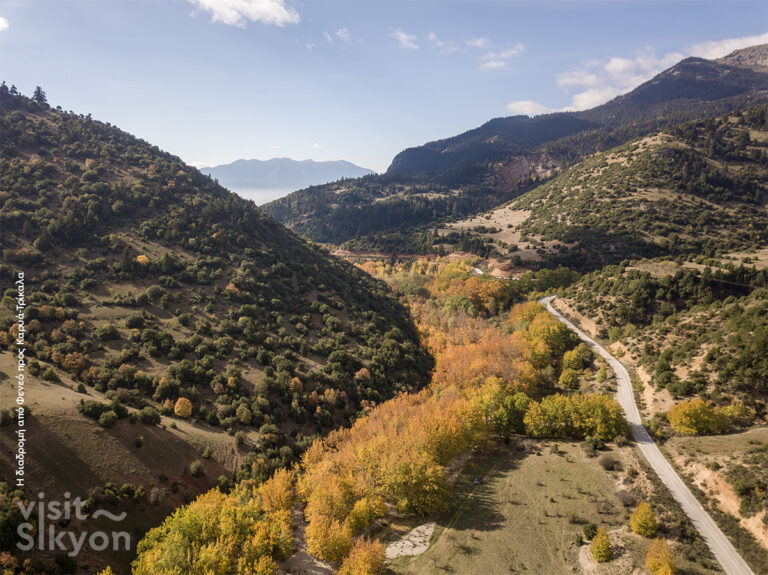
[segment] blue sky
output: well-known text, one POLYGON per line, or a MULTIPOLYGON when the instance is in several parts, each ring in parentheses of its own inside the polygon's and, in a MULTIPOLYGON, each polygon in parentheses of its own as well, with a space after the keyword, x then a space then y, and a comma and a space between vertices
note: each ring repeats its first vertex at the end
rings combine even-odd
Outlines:
POLYGON ((608 100, 687 56, 716 57, 746 45, 768 42, 768 4, 762 0, 690 1, 571 1, 203 0, 1 0, 0 5, 0 77, 29 95, 38 83, 47 91, 50 103, 112 123, 197 165, 212 165, 244 158, 346 159, 381 172, 395 154, 404 148, 469 130, 493 117, 566 108, 584 109, 608 100))

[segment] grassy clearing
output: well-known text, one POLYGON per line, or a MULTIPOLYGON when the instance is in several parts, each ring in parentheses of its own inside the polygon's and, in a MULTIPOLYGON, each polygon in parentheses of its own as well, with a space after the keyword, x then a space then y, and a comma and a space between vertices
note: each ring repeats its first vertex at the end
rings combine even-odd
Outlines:
POLYGON ((512 447, 499 447, 481 460, 469 463, 456 484, 457 496, 446 517, 438 522, 430 549, 421 556, 400 558, 390 565, 391 572, 397 574, 453 573, 487 575, 498 573, 561 573, 578 572, 578 549, 573 542, 587 521, 604 525, 610 530, 626 524, 628 513, 615 496, 615 479, 593 460, 588 459, 577 442, 525 442, 531 449, 531 453, 512 447), (484 477, 482 483, 476 486, 473 479, 478 476, 484 477))

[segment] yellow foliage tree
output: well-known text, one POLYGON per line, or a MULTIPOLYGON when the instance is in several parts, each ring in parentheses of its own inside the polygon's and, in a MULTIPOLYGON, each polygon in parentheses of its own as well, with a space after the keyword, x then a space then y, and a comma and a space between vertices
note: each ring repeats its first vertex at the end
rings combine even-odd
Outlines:
POLYGON ((348 557, 345 558, 339 571, 339 575, 378 575, 382 573, 385 559, 385 550, 383 545, 377 540, 372 541, 365 538, 360 538, 355 543, 350 552, 348 557))
POLYGON ((182 397, 180 397, 176 402, 174 406, 174 413, 178 416, 184 419, 189 418, 192 414, 193 406, 189 399, 182 397))
POLYGON ((646 566, 653 575, 674 575, 676 571, 676 567, 673 553, 666 542, 663 538, 657 538, 651 543, 646 556, 646 566))
POLYGON ((290 509, 293 503, 294 497, 294 481, 292 473, 286 469, 281 469, 276 471, 272 478, 261 484, 258 489, 261 500, 261 505, 264 511, 268 513, 277 511, 283 509, 290 509))
POLYGON ((352 538, 348 527, 340 521, 326 516, 314 516, 308 525, 305 532, 308 552, 315 556, 326 561, 338 561, 345 557, 349 552, 352 546, 352 538))
POLYGON ((715 409, 703 400, 697 398, 692 400, 682 402, 671 409, 667 416, 672 427, 675 431, 684 435, 713 435, 725 433, 729 426, 728 417, 723 413, 715 409))
POLYGON ((592 555, 597 562, 606 562, 610 560, 612 555, 612 550, 610 541, 606 529, 603 527, 599 527, 595 536, 592 540, 590 546, 590 551, 592 555))
POLYGON ((637 507, 630 518, 630 526, 633 532, 646 537, 652 537, 656 534, 658 527, 657 521, 653 510, 648 502, 642 502, 637 507))

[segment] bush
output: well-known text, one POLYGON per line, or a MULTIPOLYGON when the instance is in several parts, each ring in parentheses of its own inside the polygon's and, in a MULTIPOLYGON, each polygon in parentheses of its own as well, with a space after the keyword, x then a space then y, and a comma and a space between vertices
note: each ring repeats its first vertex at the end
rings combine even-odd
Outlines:
POLYGON ((619 468, 619 463, 612 455, 608 454, 603 454, 605 455, 600 456, 597 461, 600 466, 607 470, 613 470, 619 468))
POLYGON ((197 478, 204 476, 205 472, 202 462, 199 460, 194 460, 190 465, 190 472, 192 476, 197 478))
POLYGON ((589 523, 584 526, 583 530, 584 536, 588 540, 592 540, 595 536, 597 532, 597 527, 594 523, 589 523))
POLYGON ((606 562, 611 559, 612 553, 611 544, 606 529, 603 527, 599 527, 590 545, 590 551, 592 555, 597 562, 606 562))
POLYGON ((141 409, 138 413, 138 420, 142 423, 148 425, 158 425, 161 421, 161 416, 159 412, 153 407, 148 406, 141 409))
POLYGON ((636 504, 635 498, 629 492, 625 491, 619 491, 615 494, 620 503, 625 507, 630 507, 636 504))
POLYGON ((135 439, 135 447, 140 448, 144 446, 145 441, 143 436, 140 436, 135 439))
POLYGON ((57 382, 61 381, 53 367, 48 367, 42 374, 42 378, 47 381, 53 382, 57 382))
POLYGON ((101 414, 98 421, 101 426, 105 428, 110 428, 114 426, 118 420, 118 415, 112 410, 108 410, 101 414))

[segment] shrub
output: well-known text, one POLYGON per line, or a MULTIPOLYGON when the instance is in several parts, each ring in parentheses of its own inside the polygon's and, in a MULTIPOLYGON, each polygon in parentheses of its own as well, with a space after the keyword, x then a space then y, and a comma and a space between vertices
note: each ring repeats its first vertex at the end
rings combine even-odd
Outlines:
POLYGON ((194 460, 190 465, 190 472, 192 476, 197 478, 202 477, 205 473, 203 465, 200 460, 194 460))
POLYGON ((615 494, 620 503, 625 507, 630 507, 636 504, 635 498, 629 492, 625 491, 619 491, 615 494))
POLYGON ((610 471, 615 469, 619 466, 619 462, 610 454, 604 454, 598 458, 597 463, 605 469, 610 471))
POLYGON ((105 428, 110 428, 114 426, 118 420, 118 415, 112 410, 108 410, 101 414, 98 421, 101 426, 105 428))
POLYGON ((61 381, 53 367, 48 367, 42 374, 42 378, 47 381, 53 382, 57 382, 61 381))
POLYGON ((594 523, 589 523, 584 526, 583 530, 584 536, 588 540, 592 540, 595 536, 597 532, 597 527, 594 523))
POLYGON ((611 544, 606 529, 603 527, 599 527, 590 545, 590 551, 592 555, 597 562, 606 562, 611 559, 612 553, 611 544))
POLYGON ((159 412, 153 407, 148 406, 141 409, 138 413, 138 420, 142 423, 148 425, 158 425, 161 421, 161 417, 159 412))
POLYGON ((658 527, 657 521, 653 510, 648 502, 642 502, 636 508, 630 519, 630 526, 632 531, 645 537, 652 537, 656 534, 658 527))
POLYGON ((140 448, 144 446, 145 441, 143 436, 140 436, 135 439, 135 447, 140 448))

